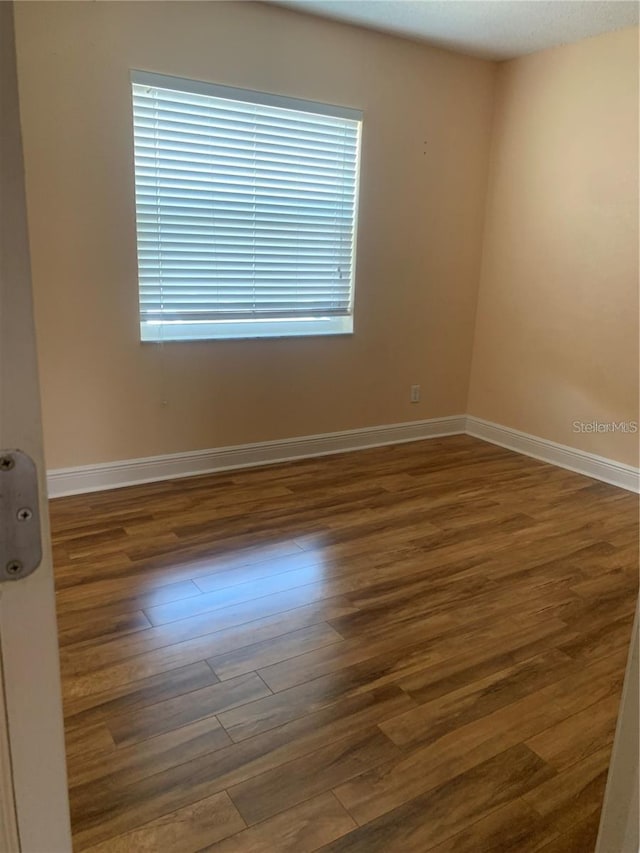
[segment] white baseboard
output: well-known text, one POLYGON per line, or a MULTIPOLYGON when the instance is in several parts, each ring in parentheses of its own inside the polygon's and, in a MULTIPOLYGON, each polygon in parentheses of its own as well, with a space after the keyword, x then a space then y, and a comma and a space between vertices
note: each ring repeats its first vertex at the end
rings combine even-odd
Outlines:
POLYGON ((500 446, 540 460, 634 492, 640 492, 640 469, 600 456, 563 445, 468 415, 466 432, 470 435, 500 446))
POLYGON ((59 497, 226 470, 253 467, 380 446, 466 433, 480 439, 634 492, 640 492, 640 469, 471 416, 460 415, 425 420, 264 442, 53 470, 47 473, 49 497, 59 497))
POLYGON ((264 442, 91 465, 50 470, 47 475, 49 497, 58 497, 225 470, 259 466, 298 459, 332 454, 380 446, 465 433, 466 416, 460 415, 425 420, 264 442))

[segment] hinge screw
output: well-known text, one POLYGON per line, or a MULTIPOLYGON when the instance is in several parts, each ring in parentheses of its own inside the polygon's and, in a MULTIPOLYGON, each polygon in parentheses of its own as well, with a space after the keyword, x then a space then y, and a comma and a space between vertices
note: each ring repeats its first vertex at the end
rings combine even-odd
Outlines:
POLYGON ((10 456, 2 456, 0 459, 0 471, 8 471, 12 469, 15 464, 14 459, 10 456))
POLYGON ((17 511, 16 518, 17 516, 18 521, 24 522, 29 520, 33 517, 33 513, 31 509, 27 507, 23 507, 17 511))
POLYGON ((10 576, 15 576, 21 573, 23 569, 23 564, 18 560, 11 560, 6 565, 6 573, 10 576))

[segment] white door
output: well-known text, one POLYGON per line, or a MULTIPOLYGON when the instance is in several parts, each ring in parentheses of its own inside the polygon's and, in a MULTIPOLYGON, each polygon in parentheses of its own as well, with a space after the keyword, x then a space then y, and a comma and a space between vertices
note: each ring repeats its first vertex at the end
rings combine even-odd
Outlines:
POLYGON ((12 3, 0 2, 0 450, 21 449, 35 461, 38 473, 43 558, 37 570, 26 578, 0 581, 0 851, 31 853, 67 853, 71 850, 53 578, 48 523, 42 437, 24 191, 24 179, 17 91, 12 3))
POLYGON ((636 612, 626 673, 603 807, 596 853, 637 853, 640 849, 639 765, 640 739, 640 686, 639 682, 640 668, 639 638, 640 624, 640 603, 636 612))

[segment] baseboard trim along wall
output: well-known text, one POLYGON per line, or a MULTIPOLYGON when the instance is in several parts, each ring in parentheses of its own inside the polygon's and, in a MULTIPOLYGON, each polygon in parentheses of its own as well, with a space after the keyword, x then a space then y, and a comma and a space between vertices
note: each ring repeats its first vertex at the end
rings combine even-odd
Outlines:
POLYGON ((509 428, 472 416, 467 416, 466 434, 537 459, 634 492, 640 492, 640 469, 601 456, 576 449, 509 428))
POLYGON ((225 470, 259 466, 305 458, 465 433, 466 416, 460 415, 330 433, 181 453, 76 467, 50 470, 47 475, 49 497, 58 497, 225 470))
POLYGON ((470 416, 454 416, 279 440, 61 469, 50 470, 47 475, 49 496, 53 498, 220 471, 259 466, 380 446, 466 433, 480 439, 634 492, 640 492, 640 472, 637 468, 470 416))

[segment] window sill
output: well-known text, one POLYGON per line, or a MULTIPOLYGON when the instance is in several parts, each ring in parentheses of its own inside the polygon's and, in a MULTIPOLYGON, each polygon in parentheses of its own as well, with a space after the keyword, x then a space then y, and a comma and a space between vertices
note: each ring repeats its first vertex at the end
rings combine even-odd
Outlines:
POLYGON ((212 322, 141 322, 141 342, 221 340, 344 335, 353 333, 353 317, 320 318, 273 320, 222 321, 212 322))

